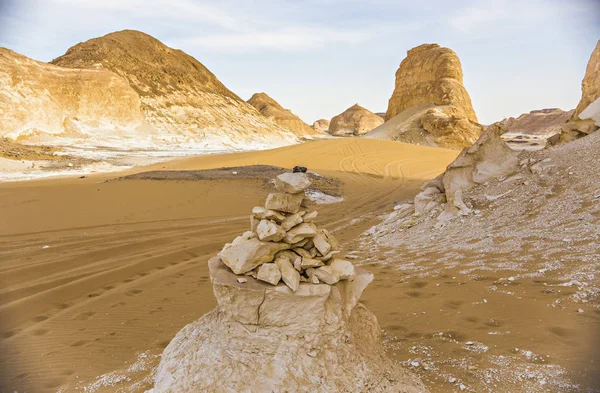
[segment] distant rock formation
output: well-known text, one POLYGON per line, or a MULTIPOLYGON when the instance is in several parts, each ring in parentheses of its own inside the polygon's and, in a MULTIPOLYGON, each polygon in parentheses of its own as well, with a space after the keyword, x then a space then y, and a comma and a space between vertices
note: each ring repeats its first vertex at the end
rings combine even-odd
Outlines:
POLYGON ((502 137, 513 150, 537 150, 542 149, 549 144, 553 144, 558 141, 561 131, 563 127, 573 114, 575 110, 566 111, 556 108, 549 108, 551 109, 534 110, 528 113, 523 114, 516 118, 510 117, 501 121, 506 130, 502 137))
POLYGON ((390 99, 385 118, 387 122, 366 136, 381 139, 389 139, 418 144, 458 148, 471 146, 483 131, 483 127, 478 122, 469 95, 463 85, 463 74, 459 58, 454 51, 435 44, 424 44, 408 51, 407 56, 401 63, 396 75, 395 89, 390 99))
POLYGON ((204 392, 211 393, 313 392, 326 393, 348 392, 379 393, 403 392, 407 393, 428 392, 419 380, 386 357, 381 341, 381 330, 374 315, 359 303, 360 295, 374 278, 371 273, 337 257, 340 246, 330 233, 315 226, 316 211, 308 212, 302 206, 310 179, 305 173, 285 173, 275 178, 276 193, 269 194, 265 206, 255 207, 250 218, 250 230, 226 245, 220 253, 209 261, 209 272, 217 305, 215 309, 182 329, 164 350, 157 371, 152 393, 204 392))
POLYGON ((332 118, 329 127, 329 133, 336 136, 341 136, 362 135, 372 130, 385 122, 381 118, 360 105, 355 104, 342 113, 332 118))
POLYGON ((292 131, 296 134, 301 136, 306 135, 313 135, 317 134, 316 130, 312 128, 289 110, 284 108, 272 98, 262 91, 261 93, 256 93, 246 102, 254 107, 264 116, 275 122, 277 124, 292 131))
POLYGON ((312 128, 320 132, 328 132, 329 130, 330 124, 330 120, 324 119, 319 119, 313 123, 312 128))
POLYGON ((1 135, 31 143, 106 145, 116 147, 149 147, 162 148, 169 144, 185 145, 191 147, 221 149, 226 148, 283 145, 297 142, 296 136, 263 116, 255 109, 226 88, 216 77, 197 60, 181 51, 170 48, 151 36, 137 31, 125 30, 77 44, 49 64, 34 61, 6 49, 2 50, 0 73, 0 112, 11 114, 2 118, 1 135))
POLYGON ((582 81, 582 94, 581 99, 567 125, 564 130, 566 134, 564 137, 568 140, 578 136, 588 134, 597 130, 600 126, 600 39, 590 57, 587 67, 585 75, 582 81))

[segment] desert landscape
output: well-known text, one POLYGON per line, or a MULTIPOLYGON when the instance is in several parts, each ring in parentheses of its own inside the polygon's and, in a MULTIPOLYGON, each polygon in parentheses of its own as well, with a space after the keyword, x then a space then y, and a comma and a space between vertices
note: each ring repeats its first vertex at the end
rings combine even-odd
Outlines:
POLYGON ((249 89, 245 101, 197 59, 142 31, 126 29, 82 41, 47 63, 0 46, 0 392, 103 392, 136 393, 197 392, 407 392, 600 392, 600 131, 600 40, 580 66, 581 95, 571 108, 535 109, 484 125, 476 112, 476 95, 467 91, 466 72, 475 70, 452 49, 435 43, 420 43, 399 52, 395 75, 390 74, 387 108, 372 106, 366 97, 344 97, 335 110, 310 120, 277 102, 275 85, 249 89))

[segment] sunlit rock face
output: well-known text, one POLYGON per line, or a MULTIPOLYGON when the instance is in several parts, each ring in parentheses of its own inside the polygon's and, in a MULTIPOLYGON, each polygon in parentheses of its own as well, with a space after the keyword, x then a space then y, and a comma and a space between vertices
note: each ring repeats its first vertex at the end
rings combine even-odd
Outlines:
POLYGON ((200 62, 180 50, 170 48, 151 36, 137 31, 125 30, 77 44, 49 64, 34 61, 6 50, 2 50, 0 73, 0 112, 11 116, 0 116, 4 119, 0 131, 3 135, 33 144, 42 143, 65 144, 82 143, 96 146, 165 148, 171 145, 216 148, 251 148, 258 145, 279 146, 298 142, 297 136, 264 116, 228 89, 200 62))
POLYGON ((381 343, 380 330, 375 316, 357 301, 374 276, 358 267, 355 279, 342 281, 334 285, 301 283, 295 293, 283 283, 275 286, 248 277, 248 282, 239 283, 237 277, 216 257, 209 262, 211 279, 218 307, 181 330, 164 351, 155 382, 154 393, 181 392, 427 392, 426 388, 414 377, 386 358, 381 343))
POLYGON ((424 44, 408 51, 406 57, 401 63, 396 75, 395 89, 389 101, 385 117, 386 122, 366 136, 381 139, 389 139, 418 144, 457 148, 471 146, 483 131, 483 127, 479 125, 468 93, 463 85, 463 74, 460 60, 453 50, 434 44, 424 44))
POLYGON ((596 46, 590 57, 582 83, 582 96, 571 118, 566 131, 577 132, 584 134, 588 134, 597 130, 600 126, 600 40, 596 46))
POLYGON ((247 102, 254 107, 264 116, 281 126, 300 136, 321 135, 322 131, 314 129, 304 122, 297 116, 289 110, 284 108, 276 101, 265 93, 255 93, 247 102))
POLYGON ((8 49, 0 48, 0 135, 18 141, 36 143, 46 143, 62 137, 82 138, 95 137, 104 132, 110 132, 117 137, 121 134, 135 132, 136 128, 141 127, 144 121, 139 97, 124 78, 104 69, 74 69, 64 68, 33 60, 8 49))
POLYGON ((342 136, 362 135, 372 130, 383 123, 383 119, 365 108, 357 104, 355 104, 342 113, 332 118, 329 124, 329 128, 328 132, 333 135, 342 136))

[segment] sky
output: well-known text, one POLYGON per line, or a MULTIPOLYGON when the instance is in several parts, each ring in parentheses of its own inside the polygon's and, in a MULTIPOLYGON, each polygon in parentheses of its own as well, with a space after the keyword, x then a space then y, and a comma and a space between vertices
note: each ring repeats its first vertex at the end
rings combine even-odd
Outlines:
POLYGON ((407 50, 424 43, 436 43, 454 50, 461 60, 466 87, 480 122, 488 124, 537 109, 557 107, 566 110, 573 109, 581 97, 581 82, 591 53, 600 38, 600 0, 431 0, 427 1, 377 0, 99 0, 0 0, 0 45, 40 61, 49 61, 63 54, 76 43, 123 29, 135 29, 150 34, 170 46, 187 52, 206 66, 231 90, 246 100, 255 92, 265 92, 310 124, 319 118, 331 118, 356 103, 376 112, 384 112, 394 88, 395 73, 407 50))

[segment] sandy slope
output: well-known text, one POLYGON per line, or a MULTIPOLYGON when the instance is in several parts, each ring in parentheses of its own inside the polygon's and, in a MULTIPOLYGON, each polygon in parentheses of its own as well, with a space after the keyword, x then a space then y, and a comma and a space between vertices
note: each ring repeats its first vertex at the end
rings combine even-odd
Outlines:
MULTIPOLYGON (((207 259, 246 227, 251 207, 262 203, 269 190, 264 181, 254 178, 184 181, 127 180, 102 182, 116 175, 104 174, 81 179, 74 178, 0 184, 0 373, 0 391, 31 391, 36 392, 79 391, 143 391, 158 355, 178 330, 214 307, 206 264, 207 259)), ((155 165, 143 170, 202 169, 260 164, 288 167, 303 165, 321 175, 340 179, 344 202, 319 206, 319 224, 328 223, 348 249, 358 235, 376 222, 376 215, 414 194, 424 179, 434 177, 456 156, 457 152, 393 142, 363 139, 336 139, 319 141, 268 151, 191 158, 155 165)), ((387 300, 384 295, 378 300, 382 305, 387 300)))

